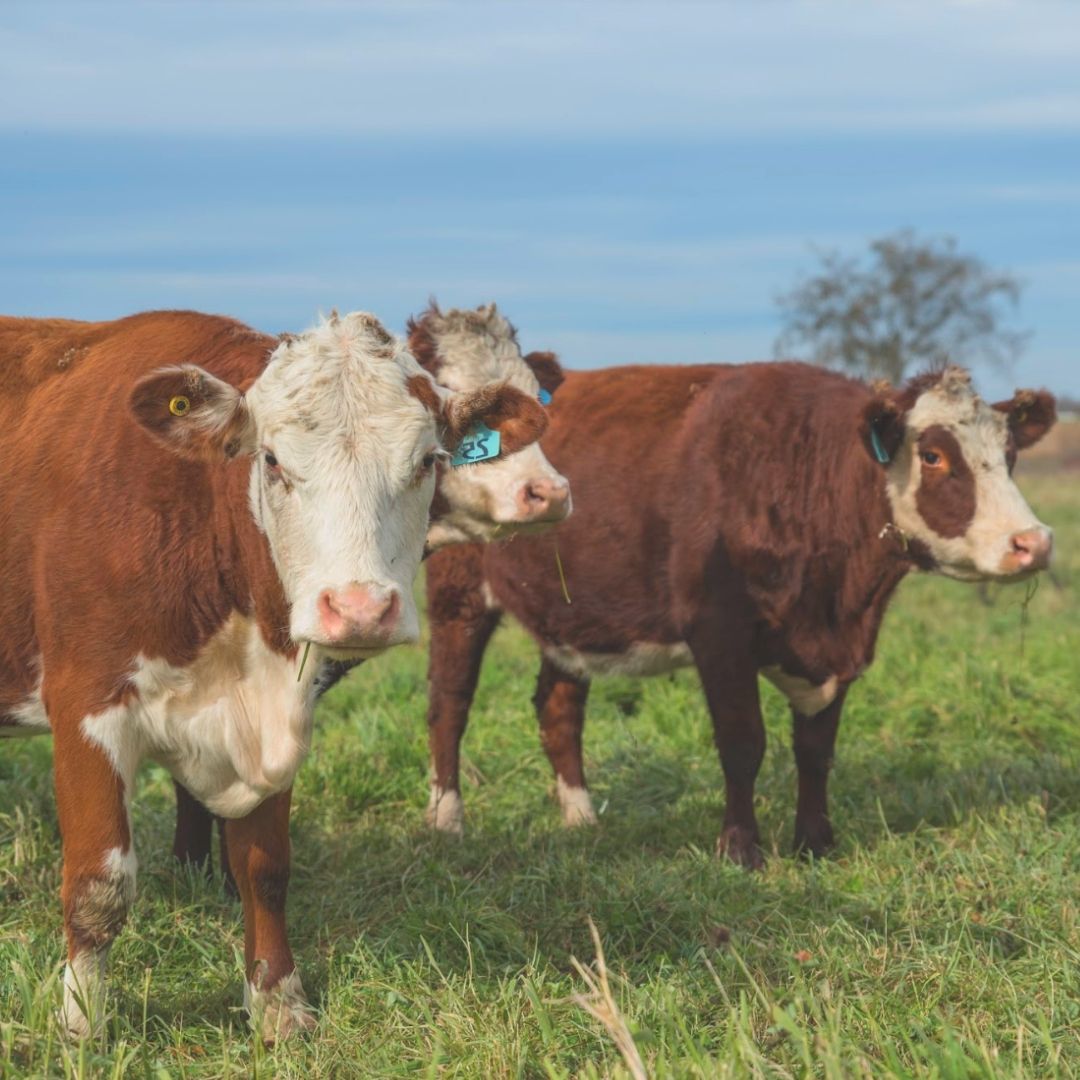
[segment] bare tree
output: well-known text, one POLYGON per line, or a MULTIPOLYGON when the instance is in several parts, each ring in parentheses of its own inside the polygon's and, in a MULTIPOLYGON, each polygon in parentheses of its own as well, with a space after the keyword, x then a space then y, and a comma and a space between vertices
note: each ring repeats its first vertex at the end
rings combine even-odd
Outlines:
POLYGON ((1004 325, 1018 305, 1022 284, 1012 276, 991 271, 979 258, 958 253, 953 238, 919 239, 910 229, 872 241, 866 258, 849 257, 835 251, 819 252, 820 270, 777 298, 785 323, 775 347, 777 355, 791 355, 808 346, 816 363, 898 383, 909 369, 945 363, 982 363, 1007 368, 1020 352, 1028 335, 1004 325))

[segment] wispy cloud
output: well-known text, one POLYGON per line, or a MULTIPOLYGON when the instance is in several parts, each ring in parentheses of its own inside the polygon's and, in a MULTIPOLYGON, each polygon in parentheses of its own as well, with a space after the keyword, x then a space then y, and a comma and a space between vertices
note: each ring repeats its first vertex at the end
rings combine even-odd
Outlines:
POLYGON ((848 0, 762 3, 623 3, 618 0, 533 4, 414 3, 190 4, 80 2, 6 5, 0 15, 4 62, 0 83, 7 126, 51 129, 214 132, 463 133, 473 135, 658 132, 705 136, 728 132, 1011 130, 1080 128, 1080 5, 1056 2, 945 4, 932 0, 867 4, 848 0))

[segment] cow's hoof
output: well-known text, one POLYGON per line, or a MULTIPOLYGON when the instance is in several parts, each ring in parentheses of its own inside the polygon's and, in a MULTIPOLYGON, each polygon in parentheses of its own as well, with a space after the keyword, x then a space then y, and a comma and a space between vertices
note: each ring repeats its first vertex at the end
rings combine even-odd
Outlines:
POLYGON ((267 991, 251 983, 245 985, 245 1004, 253 1025, 266 1045, 271 1046, 300 1032, 314 1030, 318 1021, 305 995, 298 972, 295 969, 267 991))
POLYGON ((66 1002, 64 1007, 57 1011, 56 1016, 57 1023, 63 1036, 68 1039, 74 1041, 97 1039, 104 1034, 104 1024, 91 1022, 78 1005, 71 1009, 66 1002))
POLYGON ((57 1022, 64 1035, 73 1040, 97 1039, 105 1034, 105 1017, 104 960, 107 950, 96 952, 86 949, 65 967, 62 1004, 57 1014, 57 1022))
POLYGON ((428 825, 441 832, 459 837, 464 835, 464 821, 463 800, 458 790, 445 790, 432 786, 428 807, 425 816, 428 825))
POLYGON ((831 825, 827 818, 822 817, 805 823, 796 822, 794 844, 795 854, 803 856, 812 856, 816 859, 824 857, 834 846, 834 837, 831 825))
POLYGON ((557 779, 556 790, 565 826, 569 828, 598 824, 598 818, 593 807, 589 790, 582 786, 571 786, 565 783, 561 777, 557 779))
POLYGON ((716 853, 749 870, 758 870, 764 867, 765 861, 756 830, 751 830, 741 826, 729 826, 722 831, 717 843, 716 853))

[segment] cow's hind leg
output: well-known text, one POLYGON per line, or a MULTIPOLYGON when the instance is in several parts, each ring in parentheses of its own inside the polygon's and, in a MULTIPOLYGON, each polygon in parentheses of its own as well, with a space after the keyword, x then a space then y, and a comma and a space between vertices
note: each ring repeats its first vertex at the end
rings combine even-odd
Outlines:
POLYGON ((174 833, 173 854, 177 860, 203 870, 209 874, 213 820, 213 815, 192 796, 182 784, 174 780, 174 789, 176 797, 176 820, 174 833))
POLYGON ((807 716, 793 710, 793 746, 798 774, 798 796, 795 826, 794 848, 798 852, 821 857, 834 844, 833 831, 828 814, 827 797, 828 774, 832 763, 835 741, 846 689, 842 687, 831 704, 815 716, 807 716))
POLYGON ((545 657, 539 672, 534 700, 537 713, 542 744, 555 773, 557 794, 565 824, 570 827, 597 823, 597 819, 585 779, 583 763, 583 730, 590 682, 563 672, 545 657))
POLYGON ((716 851, 748 869, 758 869, 764 864, 759 831, 753 804, 755 782, 765 751, 765 732, 761 713, 756 668, 751 658, 731 651, 720 636, 703 633, 689 640, 706 696, 713 723, 714 736, 725 778, 726 792, 725 816, 716 851))
POLYGON ((460 744, 466 728, 484 653, 501 616, 499 611, 488 606, 484 596, 481 546, 464 545, 433 555, 427 563, 427 588, 431 638, 429 654, 429 701, 428 718, 431 765, 431 793, 426 817, 429 824, 440 831, 461 835, 464 830, 463 803, 460 790, 460 744))
POLYGON ((212 835, 215 821, 218 829, 220 866, 225 892, 234 897, 238 895, 238 889, 229 864, 226 832, 224 819, 215 816, 191 795, 183 785, 174 781, 177 804, 173 854, 178 861, 203 869, 209 878, 212 835))
POLYGON ((245 1003, 263 1040, 270 1045, 297 1030, 314 1028, 316 1020, 305 996, 288 941, 285 917, 290 868, 289 817, 291 790, 268 798, 247 817, 226 821, 227 853, 243 906, 245 942, 245 1003))
POLYGON ((60 1023, 70 1035, 81 1038, 102 1034, 105 1020, 105 973, 109 948, 126 921, 134 897, 136 866, 126 801, 138 759, 133 747, 123 745, 120 738, 131 730, 123 722, 128 710, 119 705, 71 724, 54 716, 54 768, 57 806, 63 846, 62 898, 68 957, 64 978, 60 1023))

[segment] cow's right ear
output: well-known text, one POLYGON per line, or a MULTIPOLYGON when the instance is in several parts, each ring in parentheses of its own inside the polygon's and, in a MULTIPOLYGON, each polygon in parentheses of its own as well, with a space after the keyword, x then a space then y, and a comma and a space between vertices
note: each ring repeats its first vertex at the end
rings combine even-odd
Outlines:
POLYGON ((523 359, 533 372, 542 388, 549 394, 553 394, 564 380, 565 376, 557 357, 553 352, 545 351, 534 351, 525 355, 523 359))
POLYGON ((876 397, 868 403, 863 412, 860 434, 867 451, 876 462, 885 468, 894 460, 904 441, 905 430, 903 410, 897 401, 890 396, 885 395, 876 397))
POLYGON ((141 379, 132 390, 130 405, 134 417, 158 442, 182 457, 211 462, 234 457, 242 453, 252 453, 257 449, 255 428, 243 394, 236 388, 193 364, 158 370, 141 379))

